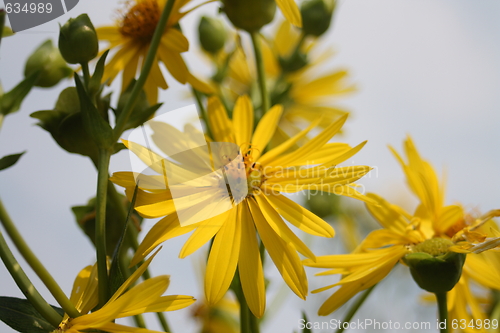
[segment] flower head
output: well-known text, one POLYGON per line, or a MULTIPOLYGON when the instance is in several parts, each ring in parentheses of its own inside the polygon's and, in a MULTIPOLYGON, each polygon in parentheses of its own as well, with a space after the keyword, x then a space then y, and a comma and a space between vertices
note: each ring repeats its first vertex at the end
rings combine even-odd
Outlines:
POLYGON ((175 295, 171 296, 162 296, 168 287, 171 278, 166 275, 159 276, 143 281, 135 286, 131 287, 146 270, 154 256, 154 254, 140 266, 120 287, 102 308, 96 311, 89 313, 98 303, 97 281, 97 265, 87 267, 82 270, 75 280, 70 300, 82 315, 76 318, 70 318, 66 315, 56 332, 76 333, 85 332, 89 330, 100 330, 112 333, 133 332, 157 332, 151 330, 129 327, 114 323, 114 319, 132 316, 148 312, 157 312, 172 311, 184 308, 195 302, 192 296, 175 295))
MULTIPOLYGON (((156 176, 139 176, 136 210, 145 217, 165 217, 154 226, 140 245, 131 263, 136 263, 162 242, 171 238, 194 231, 180 252, 181 258, 191 254, 213 238, 205 278, 205 293, 209 304, 214 304, 224 296, 238 267, 243 291, 252 312, 259 317, 263 314, 265 306, 264 278, 257 234, 262 242, 286 283, 301 299, 307 296, 307 278, 297 253, 314 260, 315 256, 283 220, 310 234, 326 237, 333 237, 334 231, 331 226, 284 195, 304 190, 323 191, 370 201, 355 189, 353 183, 368 172, 371 167, 364 166, 334 167, 359 152, 365 142, 353 148, 344 143, 327 143, 340 129, 345 121, 344 117, 333 123, 300 148, 293 150, 295 144, 317 125, 317 121, 295 136, 273 149, 265 151, 275 131, 282 112, 282 106, 275 106, 268 111, 253 130, 254 113, 250 99, 244 95, 237 100, 233 112, 233 118, 229 119, 225 109, 216 97, 209 99, 208 118, 215 141, 221 145, 211 146, 212 156, 205 157, 205 163, 197 162, 205 153, 200 149, 192 150, 188 153, 174 155, 176 163, 159 157, 152 151, 131 142, 124 143, 160 175, 156 176), (165 181, 165 174, 168 181, 162 188, 158 184, 165 181), (216 165, 212 171, 202 166, 216 165)), ((152 136, 155 143, 167 153, 175 147, 197 147, 189 137, 193 138, 192 129, 187 128, 184 134, 168 135, 176 132, 166 125, 152 136), (169 141, 159 140, 162 136, 169 141)), ((135 185, 135 179, 132 173, 121 172, 113 174, 112 181, 127 188, 130 195, 135 185)))
MULTIPOLYGON (((420 156, 411 139, 409 137, 405 144, 405 151, 408 158, 408 164, 393 150, 405 173, 407 181, 411 189, 421 201, 414 214, 410 214, 400 207, 390 203, 375 194, 366 195, 375 201, 377 205, 368 204, 367 208, 383 229, 375 230, 368 235, 352 254, 322 256, 317 258, 316 263, 307 258, 305 265, 313 267, 329 268, 320 275, 344 274, 339 282, 314 291, 320 292, 337 286, 341 286, 319 309, 319 315, 326 315, 334 311, 357 293, 374 285, 383 279, 401 259, 406 258, 413 269, 421 263, 413 259, 434 260, 430 257, 435 257, 439 260, 451 258, 447 265, 451 265, 460 274, 463 262, 460 258, 446 253, 452 252, 473 254, 467 256, 460 281, 460 275, 450 277, 454 281, 450 288, 458 281, 460 282, 456 288, 467 288, 466 280, 471 277, 471 265, 481 266, 481 278, 476 281, 485 286, 498 289, 500 285, 500 276, 498 267, 481 264, 484 259, 478 248, 480 244, 484 247, 492 248, 498 245, 499 238, 494 236, 495 225, 491 218, 499 215, 494 211, 470 225, 468 219, 461 206, 455 205, 444 206, 444 189, 431 165, 420 156), (477 224, 490 224, 493 231, 483 231, 467 238, 477 224), (487 244, 480 243, 488 239, 487 244), (494 288, 492 280, 497 284, 494 288)), ((416 280, 428 289, 436 288, 432 282, 430 287, 425 277, 417 276, 416 280)), ((439 288, 447 283, 443 277, 439 288)), ((423 270, 433 271, 427 266, 423 270)), ((457 306, 449 303, 449 307, 457 306)), ((454 288, 450 292, 455 293, 454 288)), ((450 303, 454 299, 450 297, 450 303)))
MULTIPOLYGON (((122 71, 122 90, 125 90, 135 76, 146 56, 155 30, 160 18, 162 11, 166 4, 167 0, 129 0, 127 4, 127 9, 121 16, 115 26, 107 26, 96 29, 100 41, 109 41, 109 48, 118 48, 110 62, 106 65, 103 80, 110 82, 122 71)), ((185 36, 175 27, 184 16, 192 10, 181 12, 180 10, 192 0, 181 0, 175 2, 166 27, 163 33, 154 64, 144 86, 150 104, 157 104, 158 88, 167 89, 168 87, 159 65, 160 61, 164 64, 171 75, 179 82, 183 84, 188 83, 200 91, 207 92, 211 91, 210 87, 197 79, 190 73, 180 53, 188 51, 189 43, 185 36)))

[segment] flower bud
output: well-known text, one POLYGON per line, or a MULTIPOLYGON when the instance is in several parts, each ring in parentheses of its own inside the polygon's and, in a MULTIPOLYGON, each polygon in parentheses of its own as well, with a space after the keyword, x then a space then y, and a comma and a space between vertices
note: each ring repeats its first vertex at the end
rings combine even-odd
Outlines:
POLYGON ((312 35, 318 37, 325 33, 329 28, 333 13, 335 8, 336 2, 335 0, 310 0, 302 3, 301 8, 301 12, 303 27, 302 25, 303 32, 307 35, 312 35))
POLYGON ((33 72, 41 71, 34 85, 41 87, 51 87, 57 84, 61 79, 69 77, 73 72, 73 70, 67 66, 59 51, 53 44, 51 40, 47 40, 35 50, 35 51, 28 59, 26 63, 24 73, 25 77, 30 76, 33 72))
POLYGON ((448 248, 455 244, 449 240, 440 238, 434 238, 425 241, 417 245, 413 248, 413 252, 406 255, 403 260, 410 268, 412 276, 418 285, 425 290, 434 293, 444 293, 450 291, 460 279, 463 266, 465 262, 465 254, 461 253, 449 252, 448 248))
POLYGON ((276 10, 276 5, 275 0, 222 0, 224 7, 223 9, 229 19, 236 28, 242 29, 248 32, 254 32, 260 30, 265 25, 269 23, 273 20, 276 10))
POLYGON ((98 39, 94 27, 87 14, 83 14, 74 19, 70 19, 60 28, 59 41, 59 48, 62 56, 68 63, 75 64, 81 64, 86 63, 95 58, 98 53, 98 39))
POLYGON ((201 45, 204 50, 210 53, 215 54, 223 48, 225 44, 227 38, 227 34, 223 24, 219 19, 214 18, 210 17, 202 16, 198 28, 199 36, 199 40, 201 45))

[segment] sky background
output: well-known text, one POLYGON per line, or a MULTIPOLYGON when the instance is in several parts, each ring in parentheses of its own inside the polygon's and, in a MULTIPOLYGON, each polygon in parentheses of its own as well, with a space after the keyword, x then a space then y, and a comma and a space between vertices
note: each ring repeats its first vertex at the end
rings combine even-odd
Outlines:
MULTIPOLYGON (((487 211, 500 206, 499 143, 500 105, 500 3, 496 0, 474 1, 470 0, 341 0, 331 32, 321 42, 334 48, 338 53, 327 66, 349 69, 353 81, 359 88, 358 92, 339 102, 353 112, 345 126, 345 133, 341 140, 353 145, 368 139, 368 144, 346 164, 375 166, 375 172, 359 182, 369 190, 411 209, 415 203, 404 183, 403 174, 386 145, 391 145, 401 152, 403 139, 410 134, 422 155, 430 161, 440 173, 446 173, 447 183, 446 204, 460 202, 469 210, 487 211)), ((16 166, 0 173, 0 197, 24 237, 65 291, 70 292, 74 278, 80 269, 94 262, 95 256, 91 243, 80 233, 69 207, 84 204, 95 194, 96 172, 88 159, 78 155, 68 154, 56 145, 49 134, 35 125, 36 121, 28 115, 37 110, 52 109, 59 91, 73 83, 66 80, 54 89, 34 89, 23 104, 20 111, 6 118, 0 133, 0 156, 27 151, 16 166)), ((0 49, 0 79, 5 91, 9 90, 22 79, 25 60, 32 51, 47 38, 52 38, 57 44, 58 24, 87 11, 96 26, 112 24, 119 1, 80 0, 79 4, 69 13, 55 20, 3 40, 0 49)), ((423 305, 419 300, 420 293, 404 267, 399 267, 375 290, 356 318, 376 318, 381 321, 435 321, 435 308, 423 305)), ((193 273, 200 270, 203 254, 199 253, 184 260, 176 259, 185 237, 179 237, 166 244, 153 263, 153 274, 170 274, 172 281, 166 294, 187 294, 202 299, 201 279, 193 273)), ((331 294, 327 292, 309 296, 305 304, 289 292, 283 302, 271 309, 272 295, 268 300, 268 310, 274 313, 261 332, 291 332, 298 327, 301 308, 306 308, 311 319, 325 321, 342 315, 317 319, 314 315, 320 303, 331 294)), ((187 58, 193 73, 206 73, 205 62, 200 60, 195 30, 200 14, 217 14, 217 5, 213 4, 195 11, 183 20, 183 29, 192 44, 187 58)), ((188 89, 167 78, 171 88, 160 95, 164 112, 194 103, 186 97, 188 89)), ((175 332, 194 332, 195 325, 189 318, 190 308, 167 315, 175 332)), ((0 265, 0 295, 23 297, 4 267, 0 265)), ((316 255, 323 255, 340 248, 341 234, 334 239, 319 241, 312 245, 316 255)), ((111 171, 128 170, 128 154, 122 153, 112 158, 111 171)), ((312 277, 316 270, 308 269, 310 291, 333 281, 331 277, 312 277)), ((41 293, 53 304, 53 299, 24 262, 19 260, 41 293)), ((281 279, 273 279, 270 292, 274 294, 281 289, 281 279)), ((0 332, 11 332, 9 328, 0 322, 0 332)), ((152 220, 144 224, 145 232, 153 225, 152 220)), ((276 277, 276 270, 270 266, 270 277, 276 277)))

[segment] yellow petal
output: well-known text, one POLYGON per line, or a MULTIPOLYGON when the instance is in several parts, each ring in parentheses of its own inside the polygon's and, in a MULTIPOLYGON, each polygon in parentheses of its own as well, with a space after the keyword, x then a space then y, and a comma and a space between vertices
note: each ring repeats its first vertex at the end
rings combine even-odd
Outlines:
POLYGON ((208 242, 213 236, 217 234, 221 228, 226 222, 230 218, 232 209, 218 216, 213 217, 202 222, 198 225, 195 231, 186 242, 181 250, 179 257, 183 258, 191 254, 197 250, 202 246, 208 242))
POLYGON ((264 217, 265 217, 266 221, 281 238, 287 243, 291 243, 297 250, 299 252, 306 257, 314 260, 315 256, 311 250, 302 242, 284 222, 281 217, 278 213, 272 206, 269 202, 267 196, 261 193, 253 198, 255 198, 264 217))
POLYGON ((291 200, 280 194, 275 195, 269 195, 267 198, 276 210, 288 221, 298 228, 310 234, 325 237, 334 237, 335 233, 334 229, 327 223, 313 213, 291 200))
POLYGON ((308 286, 306 274, 294 247, 290 244, 288 244, 271 228, 262 214, 259 207, 255 201, 249 198, 248 202, 253 219, 261 239, 272 260, 290 289, 301 298, 305 299, 307 294, 308 286))
POLYGON ((140 244, 131 262, 130 266, 134 266, 142 260, 154 249, 163 242, 167 240, 190 232, 195 229, 198 225, 189 225, 181 227, 176 214, 172 214, 163 218, 152 227, 140 244))
POLYGON ((205 295, 209 304, 213 305, 220 301, 227 291, 233 279, 236 269, 240 250, 241 232, 241 223, 236 217, 237 209, 232 209, 231 213, 226 221, 216 235, 210 251, 206 270, 205 281, 205 295))
POLYGON ((236 142, 244 154, 250 143, 251 137, 253 130, 254 112, 251 100, 247 95, 243 95, 237 99, 233 110, 233 121, 234 131, 236 142))
POLYGON ((296 161, 304 159, 321 148, 341 129, 347 118, 347 115, 345 115, 332 124, 326 128, 319 134, 309 141, 303 146, 291 153, 283 156, 273 161, 273 165, 278 165, 284 167, 297 165, 296 161))
POLYGON ((217 97, 213 96, 208 99, 208 105, 207 109, 209 121, 215 141, 220 142, 235 142, 234 137, 232 122, 228 117, 225 108, 217 97))
POLYGON ((261 155, 271 139, 275 131, 284 108, 280 105, 276 105, 266 112, 266 113, 261 119, 257 126, 252 139, 252 147, 256 150, 252 152, 252 156, 254 160, 258 160, 259 156, 261 155))
POLYGON ((297 27, 302 27, 302 20, 299 8, 298 7, 294 0, 276 0, 277 5, 278 5, 286 19, 291 23, 297 27))
POLYGON ((178 30, 174 28, 170 28, 163 35, 161 39, 161 45, 166 48, 172 52, 180 53, 188 51, 189 47, 189 43, 186 37, 178 30))
POLYGON ((261 318, 264 313, 266 302, 266 298, 264 277, 258 242, 257 240, 255 227, 247 205, 243 203, 238 206, 239 218, 241 225, 241 249, 239 255, 238 266, 240 279, 244 295, 250 309, 256 317, 261 318))

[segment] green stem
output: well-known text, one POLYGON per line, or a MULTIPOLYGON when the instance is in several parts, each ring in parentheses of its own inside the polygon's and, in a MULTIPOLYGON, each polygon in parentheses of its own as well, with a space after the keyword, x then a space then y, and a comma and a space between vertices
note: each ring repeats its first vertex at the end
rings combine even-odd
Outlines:
POLYGON ((27 299, 42 316, 53 326, 57 328, 61 322, 62 318, 43 298, 31 282, 13 255, 8 246, 0 230, 0 256, 6 267, 16 283, 27 299))
POLYGON ((201 99, 201 93, 198 91, 193 87, 192 86, 192 91, 194 95, 203 120, 205 123, 208 136, 212 139, 214 139, 213 134, 211 131, 210 125, 208 119, 208 114, 206 108, 205 108, 201 99))
POLYGON ((110 159, 110 152, 105 149, 99 149, 98 170, 97 188, 96 201, 96 232, 95 236, 98 277, 99 305, 102 306, 106 303, 109 298, 107 261, 106 248, 106 204, 108 184, 108 171, 110 159))
POLYGON ((3 123, 4 117, 4 115, 2 114, 0 114, 0 130, 1 128, 3 123))
POLYGON ((244 295, 239 277, 239 270, 237 269, 230 288, 233 290, 239 302, 240 306, 240 333, 260 333, 259 325, 259 321, 257 317, 255 317, 249 308, 246 299, 244 295))
MULTIPOLYGON (((349 310, 347 314, 345 316, 342 321, 344 324, 345 322, 349 323, 355 314, 368 297, 375 287, 377 285, 374 285, 366 290, 356 301, 349 310)), ((340 333, 344 332, 346 326, 342 325, 337 329, 336 333, 340 333)))
POLYGON ((36 256, 32 251, 19 232, 7 212, 1 200, 0 201, 0 220, 7 233, 22 256, 48 289, 55 299, 69 316, 73 318, 77 317, 81 315, 67 297, 55 280, 36 256))
POLYGON ((84 79, 85 89, 88 90, 90 79, 90 72, 89 68, 88 63, 83 63, 81 64, 82 68, 82 71, 84 79))
POLYGON ((448 328, 449 322, 448 318, 447 299, 447 294, 448 293, 445 292, 441 293, 435 293, 437 299, 438 307, 439 319, 440 327, 440 333, 447 333, 449 332, 448 328), (442 327, 440 326, 443 325, 442 327))
POLYGON ((146 57, 139 77, 134 86, 130 96, 123 110, 118 117, 116 125, 114 129, 115 141, 117 141, 124 130, 128 119, 147 79, 153 64, 156 60, 156 54, 164 31, 170 15, 172 11, 175 0, 168 0, 164 8, 161 16, 156 28, 146 57))
POLYGON ((0 44, 1 46, 1 42, 3 35, 3 30, 5 23, 5 17, 6 15, 5 10, 1 9, 0 10, 0 44))
POLYGON ((250 33, 254 49, 256 65, 258 77, 258 81, 261 98, 261 103, 262 115, 264 115, 268 110, 270 106, 269 97, 267 92, 265 71, 260 39, 259 38, 259 32, 252 32, 250 33))

